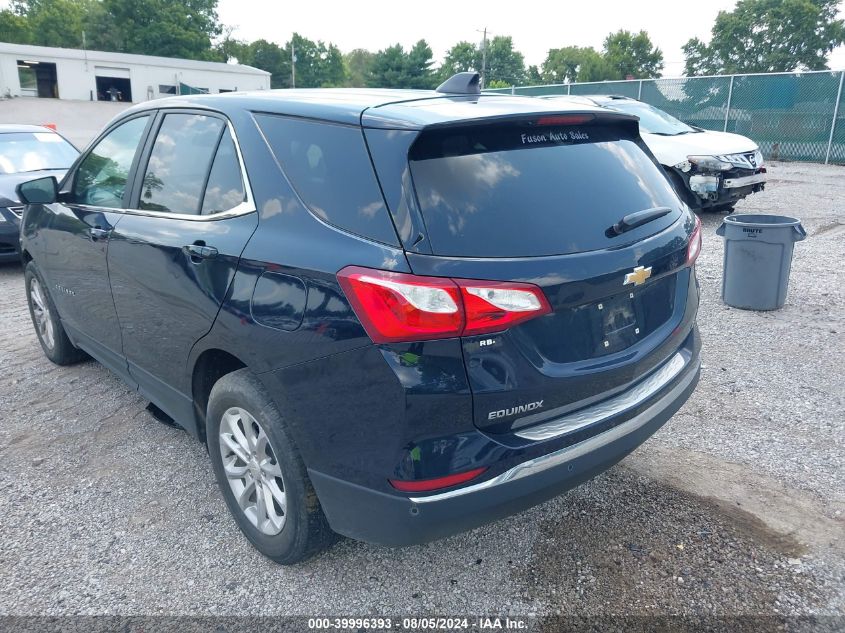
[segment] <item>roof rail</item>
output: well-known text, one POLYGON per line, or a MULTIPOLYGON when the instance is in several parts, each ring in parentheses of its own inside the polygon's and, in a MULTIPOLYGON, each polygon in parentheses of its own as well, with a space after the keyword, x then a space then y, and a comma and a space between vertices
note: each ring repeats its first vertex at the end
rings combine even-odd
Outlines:
POLYGON ((436 92, 448 94, 480 94, 480 75, 476 72, 461 72, 454 75, 445 81, 436 88, 436 92))

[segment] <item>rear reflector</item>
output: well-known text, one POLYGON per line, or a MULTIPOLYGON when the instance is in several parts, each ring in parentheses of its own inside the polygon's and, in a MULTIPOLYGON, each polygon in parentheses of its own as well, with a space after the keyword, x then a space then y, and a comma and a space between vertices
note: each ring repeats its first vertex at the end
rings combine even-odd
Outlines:
POLYGON ((445 488, 465 483, 477 477, 487 470, 486 466, 471 470, 434 479, 406 481, 408 480, 396 480, 390 479, 389 483, 396 489, 403 492, 426 492, 445 488))
POLYGON ((696 214, 695 219, 695 225, 693 231, 690 236, 687 252, 687 264, 690 265, 694 264, 700 254, 702 246, 701 223, 700 219, 696 214))
POLYGON ((368 334, 375 343, 399 342, 448 338, 502 331, 522 322, 551 312, 551 308, 541 289, 535 285, 523 283, 429 277, 351 266, 341 270, 337 275, 340 284, 355 312, 368 334))

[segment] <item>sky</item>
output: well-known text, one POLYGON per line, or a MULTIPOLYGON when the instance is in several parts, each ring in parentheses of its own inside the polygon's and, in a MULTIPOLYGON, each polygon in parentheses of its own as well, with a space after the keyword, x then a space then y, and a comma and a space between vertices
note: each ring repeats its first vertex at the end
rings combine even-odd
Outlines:
MULTIPOLYGON (((363 3, 344 0, 319 0, 292 2, 276 0, 219 0, 218 13, 223 24, 234 28, 233 37, 249 41, 261 38, 283 44, 296 32, 310 39, 335 43, 344 53, 359 47, 376 51, 399 42, 407 48, 424 38, 431 47, 438 64, 450 47, 460 40, 481 41, 481 29, 488 28, 488 35, 511 35, 517 50, 524 54, 527 65, 543 63, 548 49, 573 45, 600 48, 606 34, 622 29, 633 31, 646 30, 655 44, 663 51, 665 66, 663 75, 669 77, 683 75, 684 58, 681 46, 694 36, 709 42, 711 28, 719 10, 732 10, 735 0, 705 0, 698 3, 645 0, 601 0, 541 2, 526 0, 427 0, 410 3, 394 0, 367 0, 363 3)), ((832 69, 845 69, 845 46, 833 51, 829 64, 832 69)))

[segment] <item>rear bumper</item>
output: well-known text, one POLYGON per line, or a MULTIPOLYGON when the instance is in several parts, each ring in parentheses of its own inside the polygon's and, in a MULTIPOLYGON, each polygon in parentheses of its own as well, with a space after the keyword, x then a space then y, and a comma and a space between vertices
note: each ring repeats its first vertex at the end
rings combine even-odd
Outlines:
POLYGON ((355 539, 390 546, 412 545, 452 535, 524 510, 574 487, 614 465, 641 444, 657 430, 682 406, 694 389, 699 379, 699 358, 696 354, 676 379, 645 408, 626 421, 586 440, 518 464, 500 474, 480 482, 429 496, 407 497, 383 493, 309 469, 310 477, 331 526, 336 532, 355 539))

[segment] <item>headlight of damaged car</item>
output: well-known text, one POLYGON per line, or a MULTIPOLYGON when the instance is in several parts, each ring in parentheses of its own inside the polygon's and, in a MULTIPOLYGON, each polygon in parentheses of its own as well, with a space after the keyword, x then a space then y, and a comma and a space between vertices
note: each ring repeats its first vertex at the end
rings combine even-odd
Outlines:
POLYGON ((698 171, 705 172, 712 172, 727 171, 733 168, 732 167, 731 163, 719 159, 718 157, 712 156, 691 155, 687 157, 688 162, 697 167, 698 171))

